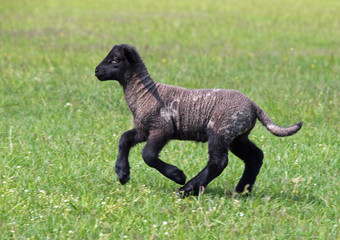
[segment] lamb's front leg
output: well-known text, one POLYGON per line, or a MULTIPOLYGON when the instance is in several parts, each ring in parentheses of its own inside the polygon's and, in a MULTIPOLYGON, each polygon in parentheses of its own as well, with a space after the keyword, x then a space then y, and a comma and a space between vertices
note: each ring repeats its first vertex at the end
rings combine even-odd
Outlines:
POLYGON ((135 129, 131 129, 131 130, 124 132, 121 137, 119 143, 118 148, 119 146, 119 151, 118 156, 116 162, 115 169, 121 184, 125 184, 130 178, 130 168, 128 158, 130 149, 138 143, 146 141, 147 137, 146 135, 140 132, 139 132, 135 129))
POLYGON ((145 146, 142 153, 143 158, 147 165, 156 169, 166 177, 170 179, 179 184, 185 185, 186 177, 182 170, 179 169, 175 166, 166 163, 159 159, 158 155, 162 149, 170 139, 170 133, 164 129, 158 129, 153 131, 151 130, 145 146))

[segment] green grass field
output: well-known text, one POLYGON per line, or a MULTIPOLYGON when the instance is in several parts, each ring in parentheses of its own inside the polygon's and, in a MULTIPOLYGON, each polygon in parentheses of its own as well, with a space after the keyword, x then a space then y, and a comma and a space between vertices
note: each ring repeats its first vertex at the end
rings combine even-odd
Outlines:
MULTIPOLYGON (((340 208, 339 183, 339 142, 340 2, 336 0, 316 1, 299 0, 209 1, 144 1, 102 0, 96 1, 2 0, 0 13, 0 239, 328 239, 339 239, 340 208), (243 92, 260 105, 277 124, 285 126, 304 120, 304 126, 298 134, 287 138, 279 138, 272 135, 258 122, 250 137, 265 153, 264 163, 251 196, 231 198, 231 193, 243 171, 243 162, 230 154, 229 165, 222 174, 209 185, 204 195, 181 199, 175 194, 179 186, 146 165, 141 158, 142 144, 133 149, 130 154, 131 180, 125 186, 120 186, 114 170, 118 142, 121 134, 132 127, 132 117, 125 102, 122 90, 117 82, 99 82, 94 76, 94 69, 115 43, 130 43, 138 48, 154 81, 191 88, 232 88, 243 92)), ((163 150, 160 158, 181 168, 190 179, 204 167, 207 160, 207 144, 172 140, 163 150)))

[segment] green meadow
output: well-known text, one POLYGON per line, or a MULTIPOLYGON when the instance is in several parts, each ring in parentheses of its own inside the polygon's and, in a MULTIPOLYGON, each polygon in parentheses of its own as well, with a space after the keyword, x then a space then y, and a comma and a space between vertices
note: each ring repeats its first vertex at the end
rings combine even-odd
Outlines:
MULTIPOLYGON (((340 119, 339 108, 340 78, 340 2, 336 0, 297 1, 262 0, 246 1, 226 0, 206 1, 182 0, 178 1, 124 0, 73 1, 59 0, 2 0, 0 10, 0 239, 279 239, 339 239, 340 210, 339 143, 340 119), (232 198, 231 193, 243 173, 244 163, 230 153, 228 166, 221 175, 209 184, 204 194, 197 197, 179 198, 176 193, 179 186, 145 164, 141 156, 142 143, 130 152, 131 180, 124 186, 119 184, 114 168, 120 134, 133 127, 132 116, 126 104, 122 89, 116 81, 100 82, 94 76, 94 69, 114 44, 127 43, 135 46, 143 58, 153 79, 158 82, 190 88, 229 88, 239 90, 255 101, 278 125, 287 126, 300 121, 304 122, 302 129, 294 136, 283 138, 273 136, 258 122, 250 137, 265 153, 264 163, 251 195, 232 198)), ((183 170, 189 179, 195 176, 207 163, 207 144, 172 140, 163 150, 159 157, 183 170)))

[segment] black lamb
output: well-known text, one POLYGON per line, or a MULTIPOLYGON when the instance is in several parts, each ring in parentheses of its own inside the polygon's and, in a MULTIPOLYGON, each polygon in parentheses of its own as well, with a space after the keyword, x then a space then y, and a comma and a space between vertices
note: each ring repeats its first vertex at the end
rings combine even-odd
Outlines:
POLYGON ((245 162, 244 173, 235 189, 235 193, 251 192, 253 186, 262 164, 263 152, 247 138, 253 128, 257 119, 274 135, 282 137, 297 133, 302 126, 302 121, 289 127, 281 127, 276 125, 261 108, 245 95, 235 90, 223 89, 190 89, 153 82, 142 59, 133 46, 124 44, 115 45, 106 57, 95 69, 95 75, 100 81, 111 80, 117 80, 123 88, 126 101, 133 115, 134 128, 122 134, 119 144, 119 151, 116 163, 115 169, 121 184, 125 184, 130 178, 130 168, 128 158, 130 149, 137 144, 146 140, 146 144, 142 152, 142 156, 147 165, 156 169, 166 177, 184 186, 179 189, 179 195, 184 196, 192 194, 197 195, 215 178, 220 175, 228 163, 228 149, 245 162), (200 173, 186 183, 186 177, 182 170, 159 159, 159 153, 170 139, 191 140, 202 142, 208 142, 209 156, 208 163, 200 173))

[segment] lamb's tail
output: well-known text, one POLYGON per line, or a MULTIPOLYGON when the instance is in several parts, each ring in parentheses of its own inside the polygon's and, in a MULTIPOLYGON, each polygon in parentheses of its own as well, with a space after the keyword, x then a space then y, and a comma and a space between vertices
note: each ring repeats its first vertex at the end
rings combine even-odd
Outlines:
POLYGON ((259 120, 267 129, 269 131, 273 134, 280 137, 283 137, 292 135, 298 132, 301 128, 303 124, 303 122, 300 122, 288 127, 281 127, 275 124, 261 108, 254 103, 256 109, 256 113, 257 117, 259 120))

